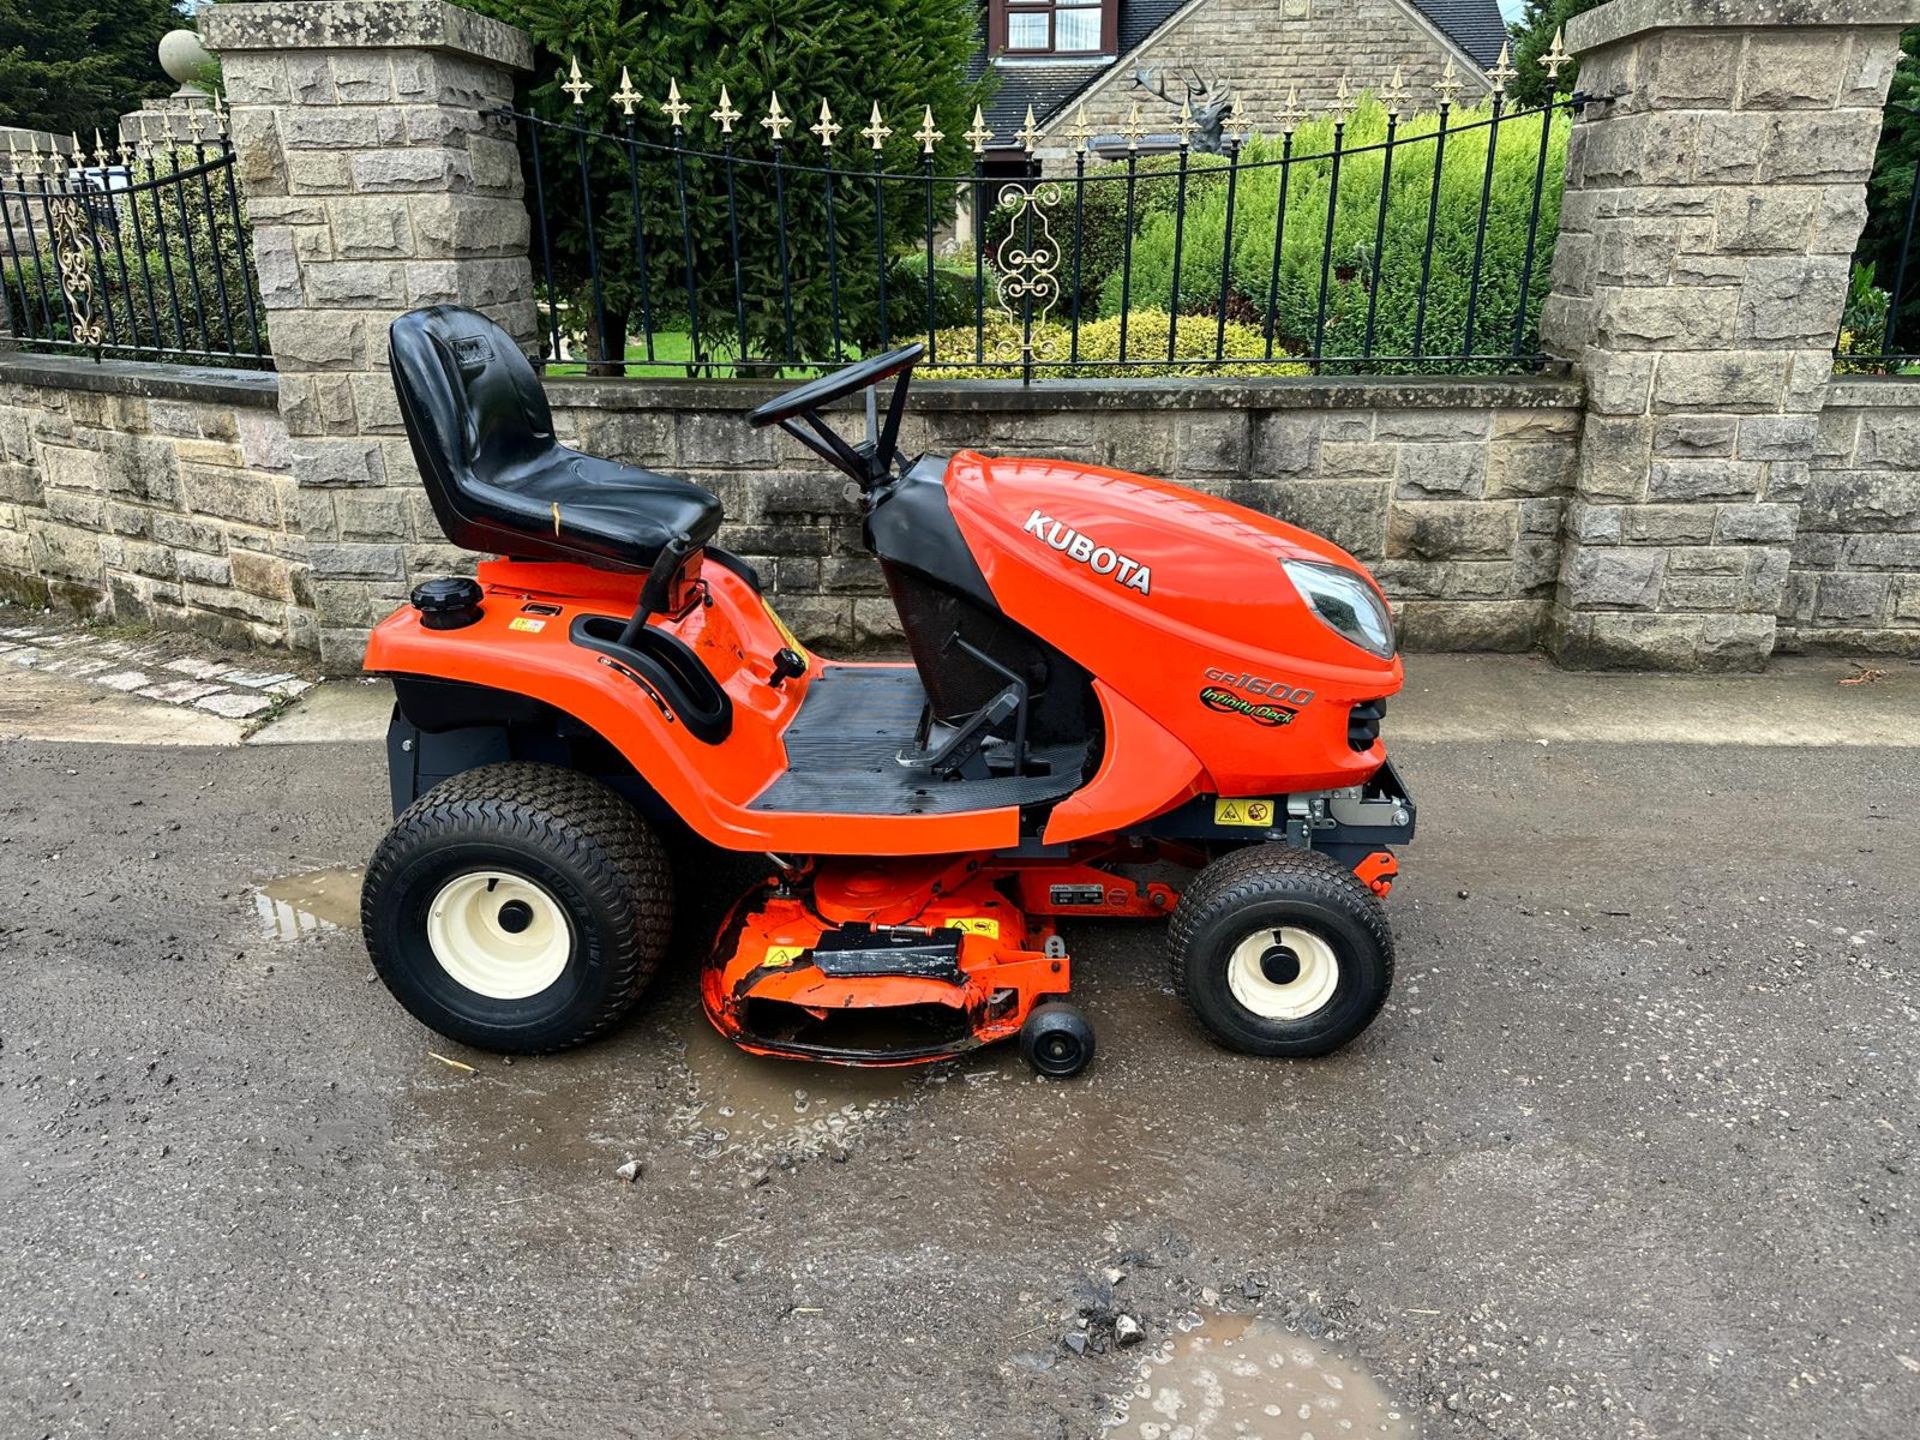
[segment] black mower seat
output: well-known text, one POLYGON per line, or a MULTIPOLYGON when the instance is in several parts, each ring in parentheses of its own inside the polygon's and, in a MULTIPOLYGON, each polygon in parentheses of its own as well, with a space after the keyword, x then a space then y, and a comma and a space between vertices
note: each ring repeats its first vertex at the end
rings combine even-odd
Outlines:
POLYGON ((390 351, 395 385, 414 456, 436 516, 450 541, 464 548, 528 559, 572 561, 619 569, 648 570, 667 541, 681 534, 698 546, 713 537, 723 517, 719 498, 687 481, 575 451, 556 442, 548 400, 533 367, 506 332, 475 310, 437 305, 403 314, 390 328, 390 351))

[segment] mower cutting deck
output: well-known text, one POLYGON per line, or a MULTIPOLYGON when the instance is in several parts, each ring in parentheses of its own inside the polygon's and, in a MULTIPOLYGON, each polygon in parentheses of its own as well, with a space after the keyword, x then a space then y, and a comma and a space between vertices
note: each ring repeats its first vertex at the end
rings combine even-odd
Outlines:
POLYGON ((1093 1056, 1093 1030, 1073 1006, 1059 917, 1168 917, 1174 984, 1216 1039, 1251 1053, 1312 1056, 1343 1045, 1377 1014, 1390 986, 1393 950, 1382 906, 1415 812, 1378 739, 1385 701, 1402 683, 1387 606, 1369 576, 1338 548, 1278 521, 1161 481, 1063 462, 960 454, 901 461, 894 450, 917 346, 865 361, 769 401, 748 420, 779 425, 857 481, 866 537, 897 605, 912 664, 840 664, 809 655, 774 613, 751 566, 715 546, 720 504, 698 486, 559 447, 538 378, 509 338, 473 312, 433 307, 394 324, 393 366, 402 412, 435 512, 453 543, 507 554, 464 579, 430 581, 372 634, 367 668, 393 677, 398 699, 388 747, 397 821, 368 868, 362 919, 376 968, 416 1017, 459 1040, 506 1050, 552 1050, 596 1035, 629 1009, 674 944, 676 893, 716 849, 762 858, 762 876, 732 902, 702 960, 701 995, 713 1024, 746 1050, 844 1063, 901 1064, 947 1057, 1018 1034, 1027 1060, 1047 1075, 1077 1072, 1093 1056), (893 378, 892 398, 857 445, 829 426, 822 407, 893 378))

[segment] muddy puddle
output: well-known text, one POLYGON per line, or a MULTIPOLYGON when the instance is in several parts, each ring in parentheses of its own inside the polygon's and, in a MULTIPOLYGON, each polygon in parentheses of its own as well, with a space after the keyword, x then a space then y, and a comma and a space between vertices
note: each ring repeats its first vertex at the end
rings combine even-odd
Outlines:
MULTIPOLYGON (((422 1109, 446 1111, 451 1130, 477 1153, 495 1145, 525 1163, 574 1162, 590 1154, 649 1150, 641 1132, 648 1127, 699 1161, 730 1160, 744 1168, 838 1153, 852 1146, 875 1121, 944 1086, 968 1089, 1000 1079, 1000 1067, 980 1062, 886 1069, 862 1069, 749 1056, 722 1039, 703 1016, 689 964, 661 977, 627 1024, 577 1055, 523 1060, 511 1070, 480 1056, 481 1076, 432 1069, 422 1075, 422 1109), (666 1124, 646 1127, 642 1115, 664 1100, 666 1124)), ((326 930, 357 928, 363 870, 340 866, 277 877, 252 892, 261 928, 272 940, 291 941, 326 930)))
POLYGON ((1119 1399, 1104 1428, 1104 1435, 1145 1440, 1369 1440, 1414 1440, 1418 1431, 1408 1407, 1390 1398, 1367 1373, 1332 1349, 1252 1316, 1217 1314, 1195 1322, 1139 1364, 1132 1389, 1119 1399))
POLYGON ((328 929, 358 927, 363 871, 357 867, 336 867, 280 877, 254 889, 254 900, 261 927, 270 940, 290 940, 328 929))

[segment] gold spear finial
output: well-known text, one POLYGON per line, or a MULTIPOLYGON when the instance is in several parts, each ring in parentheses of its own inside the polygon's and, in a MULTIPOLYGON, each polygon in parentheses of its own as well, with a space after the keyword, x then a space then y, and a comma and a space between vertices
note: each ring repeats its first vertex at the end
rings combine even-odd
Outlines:
POLYGON ((585 96, 595 88, 590 82, 584 79, 576 56, 571 58, 568 79, 561 84, 560 88, 571 95, 574 107, 583 109, 585 96))
POLYGON ((1510 63, 1510 52, 1508 44, 1504 43, 1494 66, 1488 70, 1487 75, 1493 82, 1493 95, 1498 97, 1504 94, 1508 82, 1516 76, 1518 72, 1510 63))
POLYGON ((629 119, 633 116, 636 105, 644 99, 643 95, 632 87, 628 66, 623 65, 621 73, 619 89, 610 96, 611 101, 622 107, 623 115, 629 119))
POLYGON ((963 137, 968 141, 972 151, 976 155, 983 154, 988 143, 994 139, 994 132, 986 125, 981 107, 977 105, 972 124, 963 137))
POLYGON ((833 120, 828 102, 824 97, 821 102, 819 121, 809 128, 812 133, 819 137, 823 150, 831 148, 835 137, 844 128, 833 120))
POLYGON ((793 121, 782 112, 776 91, 771 93, 768 113, 759 123, 768 130, 775 144, 781 143, 786 129, 792 127, 793 121))
POLYGON ((872 149, 877 152, 882 150, 885 142, 894 132, 884 124, 878 104, 873 102, 869 124, 860 131, 861 135, 870 140, 872 149))
POLYGON ((1015 137, 1021 144, 1026 153, 1030 155, 1034 153, 1036 144, 1043 135, 1037 124, 1033 106, 1028 104, 1023 124, 1015 133, 1015 137))
POLYGON ((1181 104, 1175 126, 1181 147, 1186 147, 1190 142, 1191 135, 1199 128, 1193 117, 1190 97, 1181 104))
POLYGON ((921 144, 923 154, 932 155, 935 145, 944 138, 944 133, 936 128, 930 105, 924 108, 923 124, 914 134, 913 138, 921 144))
POLYGON ((1564 48, 1563 33, 1562 28, 1556 28, 1548 51, 1539 59, 1546 70, 1550 80, 1557 80, 1559 71, 1572 62, 1572 58, 1564 48))
POLYGON ((1126 138, 1128 151, 1134 151, 1138 149, 1140 139, 1144 136, 1145 130, 1141 121, 1139 104, 1135 101, 1131 106, 1127 119, 1120 132, 1126 138))
POLYGON ((1299 106, 1297 85, 1290 86, 1286 102, 1281 111, 1282 133, 1290 135, 1297 127, 1300 121, 1305 115, 1305 111, 1299 106))
POLYGON ((742 113, 732 106, 727 88, 723 83, 718 107, 710 113, 710 118, 719 124, 723 135, 732 135, 734 122, 743 117, 742 113))
POLYGON ((682 100, 677 84, 677 78, 670 78, 668 98, 660 104, 661 111, 668 116, 671 126, 677 131, 683 128, 685 116, 694 108, 682 100))
POLYGON ((1075 149, 1082 154, 1087 153, 1094 129, 1090 123, 1084 102, 1078 108, 1073 124, 1066 132, 1069 138, 1075 142, 1075 149))
POLYGON ((1236 96, 1232 101, 1229 113, 1222 125, 1222 131, 1236 147, 1244 141, 1253 128, 1253 121, 1245 115, 1242 103, 1236 96))
POLYGON ((93 163, 97 167, 105 168, 110 162, 110 153, 104 143, 103 137, 100 129, 96 126, 94 138, 93 163))
POLYGON ((1443 107, 1450 107, 1463 86, 1458 79, 1454 60, 1450 55, 1445 62, 1440 80, 1434 83, 1432 88, 1440 96, 1440 102, 1443 107))
POLYGON ((1352 95, 1347 75, 1343 74, 1338 82, 1334 98, 1329 104, 1328 110, 1338 124, 1344 124, 1356 105, 1352 95))
POLYGON ((137 124, 138 138, 136 146, 136 156, 142 162, 151 164, 153 152, 146 115, 142 112, 138 118, 137 124))
POLYGON ((1397 63, 1388 84, 1381 92, 1379 98, 1390 116, 1397 119, 1403 114, 1409 98, 1409 92, 1404 79, 1403 66, 1397 63))

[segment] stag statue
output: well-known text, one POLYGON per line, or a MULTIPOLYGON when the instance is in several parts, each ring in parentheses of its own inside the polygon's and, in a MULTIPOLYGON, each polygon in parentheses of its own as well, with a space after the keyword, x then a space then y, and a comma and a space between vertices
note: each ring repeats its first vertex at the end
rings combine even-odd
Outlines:
POLYGON ((1223 126, 1233 104, 1232 90, 1224 83, 1192 69, 1176 72, 1174 77, 1184 88, 1184 95, 1177 96, 1170 92, 1164 76, 1154 69, 1140 67, 1132 75, 1133 85, 1150 93, 1174 107, 1175 111, 1189 108, 1195 128, 1190 149, 1201 154, 1223 154, 1225 149, 1223 126))

